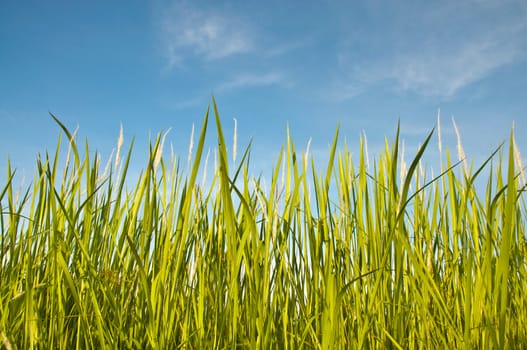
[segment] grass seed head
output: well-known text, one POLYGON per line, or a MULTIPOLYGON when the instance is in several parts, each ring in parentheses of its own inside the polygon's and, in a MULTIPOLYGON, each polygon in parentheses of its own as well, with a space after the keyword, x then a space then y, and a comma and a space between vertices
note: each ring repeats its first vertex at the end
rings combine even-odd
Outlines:
POLYGON ((120 129, 119 136, 117 142, 117 147, 115 160, 114 165, 114 169, 117 169, 120 161, 120 155, 122 147, 124 142, 124 138, 123 127, 122 123, 120 123, 120 129))
POLYGON ((452 121, 454 129, 456 134, 457 140, 457 146, 458 160, 463 162, 464 170, 466 174, 468 171, 468 165, 465 153, 462 145, 460 133, 456 123, 455 120, 454 116, 452 116, 452 121))
POLYGON ((192 156, 194 141, 194 124, 193 122, 192 126, 190 138, 189 144, 188 159, 188 166, 190 169, 191 159, 192 161, 192 156))

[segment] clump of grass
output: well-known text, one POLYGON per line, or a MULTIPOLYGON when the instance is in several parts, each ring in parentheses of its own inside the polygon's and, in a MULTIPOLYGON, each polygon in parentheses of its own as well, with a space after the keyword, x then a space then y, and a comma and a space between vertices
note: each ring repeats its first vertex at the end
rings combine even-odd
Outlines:
POLYGON ((87 145, 82 153, 73 135, 57 120, 67 138, 68 152, 65 163, 61 163, 62 138, 54 152, 38 159, 33 184, 17 197, 13 171, 7 163, 7 182, 0 187, 0 332, 3 348, 161 348, 279 348, 283 349, 318 348, 504 348, 527 345, 523 324, 527 324, 525 198, 513 132, 507 150, 498 149, 478 168, 457 168, 446 149, 446 164, 439 177, 429 178, 419 164, 433 134, 429 134, 408 167, 400 153, 399 131, 377 160, 368 166, 364 137, 357 158, 345 147, 339 147, 337 129, 324 173, 319 174, 313 158, 298 152, 289 135, 277 160, 267 190, 262 180, 248 175, 250 147, 230 165, 217 107, 212 101, 218 141, 216 165, 212 180, 198 182, 209 119, 207 110, 197 142, 189 152, 193 157, 188 175, 181 172, 178 159, 166 159, 162 154, 163 134, 151 143, 149 161, 131 190, 125 184, 133 145, 121 160, 122 135, 114 162, 101 172, 97 155, 92 159, 87 145), (486 189, 474 188, 475 178, 488 175, 486 189))

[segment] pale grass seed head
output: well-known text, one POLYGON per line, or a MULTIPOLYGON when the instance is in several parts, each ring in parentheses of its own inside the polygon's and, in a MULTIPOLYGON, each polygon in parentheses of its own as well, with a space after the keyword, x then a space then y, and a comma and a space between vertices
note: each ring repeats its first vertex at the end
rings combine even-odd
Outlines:
POLYGON ((454 116, 452 116, 452 121, 454 129, 456 134, 457 140, 457 147, 458 159, 459 161, 463 161, 464 171, 468 173, 468 167, 466 157, 464 150, 462 146, 461 138, 454 116))
POLYGON ((123 126, 121 122, 120 125, 120 130, 118 139, 117 143, 117 147, 115 160, 114 165, 114 169, 117 169, 120 159, 120 155, 121 149, 124 141, 123 126))
POLYGON ((405 159, 405 143, 403 139, 402 142, 401 160, 400 171, 400 179, 401 183, 403 183, 407 172, 407 165, 405 159))
POLYGON ((364 142, 364 148, 366 164, 366 168, 370 169, 369 168, 369 158, 368 145, 367 138, 365 130, 364 129, 362 133, 364 142))
POLYGON ((176 159, 176 155, 174 149, 173 143, 171 141, 170 144, 170 156, 172 160, 175 160, 176 159))
POLYGON ((307 169, 307 166, 309 157, 310 147, 312 139, 311 137, 310 137, 307 143, 306 150, 304 156, 304 164, 303 164, 305 169, 307 169))
MULTIPOLYGON (((112 156, 111 154, 105 166, 103 173, 96 179, 96 183, 100 183, 101 181, 105 180, 110 170, 111 165, 112 161, 112 156)), ((99 163, 99 154, 97 154, 97 160, 99 163)), ((113 154, 113 151, 112 152, 113 154)))
POLYGON ((282 192, 285 188, 286 169, 286 161, 287 161, 286 157, 283 157, 282 160, 282 168, 281 177, 280 192, 282 192))
POLYGON ((154 161, 154 169, 158 169, 157 168, 161 160, 163 151, 164 144, 166 137, 171 130, 171 128, 169 128, 163 135, 160 142, 155 154, 154 161))
POLYGON ((192 157, 193 146, 194 142, 194 124, 193 122, 191 132, 189 145, 188 160, 188 167, 190 168, 191 161, 192 157))
POLYGON ((202 180, 201 187, 203 190, 204 191, 206 183, 207 176, 208 162, 210 154, 210 147, 207 152, 207 154, 204 163, 203 171, 203 175, 202 180))
MULTIPOLYGON (((100 169, 100 157, 101 159, 99 152, 95 153, 95 168, 93 168, 97 170, 100 169)), ((103 174, 99 176, 96 180, 96 184, 97 183, 100 181, 101 177, 104 177, 104 172, 103 174)))
MULTIPOLYGON (((525 169, 523 165, 521 153, 520 152, 516 142, 515 143, 515 138, 511 141, 513 142, 514 152, 516 163, 519 169, 521 178, 524 186, 526 183, 527 185, 525 173, 525 169)), ((513 131, 514 129, 515 125, 513 123, 513 131)))

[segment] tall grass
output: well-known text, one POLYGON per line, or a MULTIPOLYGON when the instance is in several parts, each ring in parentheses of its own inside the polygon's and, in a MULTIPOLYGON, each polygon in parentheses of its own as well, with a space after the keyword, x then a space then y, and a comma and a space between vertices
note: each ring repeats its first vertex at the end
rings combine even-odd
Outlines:
POLYGON ((457 167, 447 149, 442 173, 433 179, 422 169, 421 161, 433 132, 406 167, 397 129, 394 142, 369 166, 366 154, 365 139, 361 139, 359 155, 353 157, 347 146, 338 147, 338 129, 329 152, 329 161, 322 174, 307 153, 298 152, 289 134, 266 187, 262 179, 249 176, 249 146, 234 166, 230 161, 215 101, 212 106, 217 132, 217 161, 212 180, 199 182, 210 111, 205 116, 189 172, 182 172, 179 160, 162 157, 162 135, 151 143, 148 162, 133 188, 128 190, 127 177, 132 149, 103 169, 86 144, 82 152, 74 136, 57 120, 66 138, 68 153, 64 161, 61 137, 54 153, 38 158, 32 186, 17 194, 14 170, 7 164, 7 182, 0 187, 0 339, 5 349, 70 348, 299 349, 370 348, 418 349, 425 348, 508 348, 527 345, 527 279, 524 188, 512 133, 507 148, 499 147, 478 169, 457 167), (477 176, 487 176, 485 189, 474 187, 477 176))

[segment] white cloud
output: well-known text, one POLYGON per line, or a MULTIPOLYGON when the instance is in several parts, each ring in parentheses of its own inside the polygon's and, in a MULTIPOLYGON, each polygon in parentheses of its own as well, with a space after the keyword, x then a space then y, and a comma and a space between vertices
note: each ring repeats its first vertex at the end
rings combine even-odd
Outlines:
POLYGON ((522 54, 513 46, 508 46, 496 40, 472 43, 449 52, 442 52, 438 50, 432 50, 428 52, 416 53, 399 57, 391 66, 386 67, 385 78, 394 80, 400 89, 414 91, 424 95, 450 97, 466 86, 481 79, 500 67, 515 61, 522 54))
POLYGON ((205 106, 208 104, 208 96, 200 96, 192 98, 191 98, 184 100, 178 101, 173 104, 173 108, 177 110, 205 106))
MULTIPOLYGON (((277 72, 269 72, 267 73, 258 74, 252 73, 245 73, 234 76, 232 79, 219 84, 213 93, 229 92, 236 89, 272 86, 280 85, 282 87, 289 87, 293 84, 281 73, 277 72)), ((198 96, 180 101, 172 104, 172 107, 177 110, 190 108, 207 105, 210 96, 206 94, 201 94, 198 96)))
POLYGON ((277 72, 271 72, 262 74, 257 74, 251 73, 241 74, 237 76, 233 79, 222 84, 218 88, 219 91, 225 91, 240 88, 275 85, 288 84, 282 74, 277 72))
POLYGON ((170 68, 181 65, 185 58, 201 58, 207 60, 215 60, 238 54, 249 52, 253 46, 248 27, 244 22, 234 16, 188 6, 183 3, 176 3, 171 9, 163 12, 161 29, 163 42, 170 68))
POLYGON ((311 37, 305 37, 304 38, 295 40, 289 42, 281 43, 276 44, 275 46, 265 50, 261 53, 267 57, 275 57, 290 53, 306 47, 312 45, 314 41, 311 37))
POLYGON ((527 20, 527 6, 513 7, 519 3, 508 2, 506 7, 495 1, 484 0, 479 8, 451 3, 440 8, 429 7, 416 9, 409 13, 402 12, 393 14, 397 19, 386 25, 386 32, 381 45, 377 47, 367 47, 369 56, 367 60, 358 55, 354 46, 350 44, 338 54, 338 60, 344 75, 336 81, 331 96, 338 100, 348 99, 360 94, 374 85, 389 83, 396 90, 411 91, 424 96, 451 97, 467 86, 486 77, 503 66, 527 59, 527 20))

